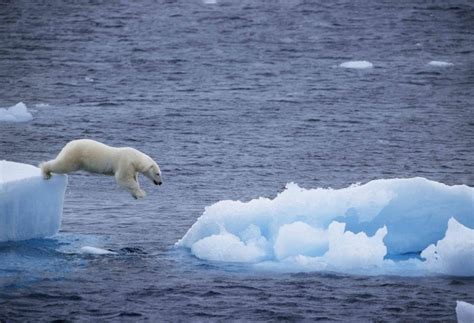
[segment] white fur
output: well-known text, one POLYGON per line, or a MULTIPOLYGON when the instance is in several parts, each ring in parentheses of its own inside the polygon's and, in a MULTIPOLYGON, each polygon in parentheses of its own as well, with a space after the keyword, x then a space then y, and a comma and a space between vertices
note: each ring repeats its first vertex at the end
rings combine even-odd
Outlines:
POLYGON ((52 173, 57 173, 64 174, 80 170, 84 170, 93 173, 108 175, 113 175, 120 186, 128 190, 134 198, 141 198, 147 195, 140 187, 138 181, 138 173, 142 173, 157 185, 161 185, 162 181, 160 168, 154 160, 145 154, 133 148, 128 147, 118 148, 108 146, 99 142, 87 139, 70 141, 61 151, 55 159, 40 164, 44 179, 49 179, 52 173))

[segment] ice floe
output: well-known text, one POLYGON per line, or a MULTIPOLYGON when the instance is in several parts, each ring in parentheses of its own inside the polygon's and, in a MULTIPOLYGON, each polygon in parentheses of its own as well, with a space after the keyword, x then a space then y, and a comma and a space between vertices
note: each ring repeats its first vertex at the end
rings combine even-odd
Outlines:
POLYGON ((24 240, 51 236, 55 234, 59 231, 63 206, 64 195, 67 183, 67 176, 63 175, 55 175, 49 180, 43 180, 40 169, 34 166, 25 164, 6 161, 0 161, 0 242, 24 240))
POLYGON ((259 198, 245 203, 238 201, 221 201, 205 209, 204 213, 176 245, 188 248, 198 258, 212 261, 246 263, 259 268, 293 271, 323 270, 379 274, 390 273, 403 274, 408 272, 422 274, 433 273, 466 276, 474 276, 474 250, 473 246, 474 226, 474 189, 464 185, 451 186, 421 178, 375 180, 363 185, 355 185, 342 189, 305 189, 290 183, 275 199, 259 198))

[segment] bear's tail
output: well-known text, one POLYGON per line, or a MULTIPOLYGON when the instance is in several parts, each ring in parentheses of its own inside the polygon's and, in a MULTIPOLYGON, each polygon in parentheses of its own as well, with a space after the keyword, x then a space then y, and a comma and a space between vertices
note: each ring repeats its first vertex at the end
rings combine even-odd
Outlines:
POLYGON ((39 165, 40 170, 41 168, 42 175, 44 179, 50 179, 51 177, 51 171, 49 167, 48 166, 48 162, 41 162, 39 165))

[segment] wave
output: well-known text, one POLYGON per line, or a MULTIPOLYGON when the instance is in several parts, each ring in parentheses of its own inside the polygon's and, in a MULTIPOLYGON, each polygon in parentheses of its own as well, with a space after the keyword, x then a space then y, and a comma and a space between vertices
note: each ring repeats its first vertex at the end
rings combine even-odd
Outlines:
POLYGON ((354 185, 341 189, 326 188, 304 189, 293 183, 287 184, 286 189, 273 199, 261 197, 245 203, 238 201, 221 201, 206 208, 204 213, 176 245, 189 249, 194 256, 208 261, 241 263, 250 264, 250 268, 282 270, 292 272, 321 270, 354 273, 415 275, 433 273, 466 276, 474 276, 474 189, 465 185, 450 186, 422 178, 388 179, 375 180, 363 185, 354 185))

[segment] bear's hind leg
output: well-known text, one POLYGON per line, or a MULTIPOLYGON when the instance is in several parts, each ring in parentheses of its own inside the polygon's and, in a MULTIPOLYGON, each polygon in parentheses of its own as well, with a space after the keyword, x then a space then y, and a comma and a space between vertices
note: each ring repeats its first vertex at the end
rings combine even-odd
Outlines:
POLYGON ((57 157, 56 159, 45 162, 40 164, 44 179, 48 179, 51 177, 51 173, 64 174, 79 170, 80 168, 77 162, 74 162, 70 160, 57 157))
POLYGON ((51 176, 51 171, 48 166, 48 163, 50 162, 43 162, 39 164, 39 166, 41 170, 43 178, 46 180, 50 179, 52 175, 51 176))

